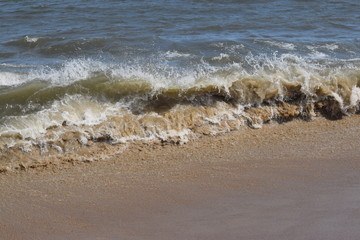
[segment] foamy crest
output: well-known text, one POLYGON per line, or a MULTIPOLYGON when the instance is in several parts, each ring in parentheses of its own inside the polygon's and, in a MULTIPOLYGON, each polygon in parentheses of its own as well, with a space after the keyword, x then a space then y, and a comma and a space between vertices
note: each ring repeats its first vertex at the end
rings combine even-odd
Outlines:
MULTIPOLYGON (((73 83, 80 80, 84 80, 92 77, 94 73, 101 72, 105 73, 110 66, 101 62, 89 59, 76 59, 64 62, 59 68, 44 66, 37 68, 32 68, 28 73, 4 72, 0 72, 0 85, 8 86, 17 85, 23 83, 30 82, 36 80, 40 80, 45 81, 52 85, 60 85, 65 86, 73 83)), ((19 68, 30 68, 30 66, 16 66, 19 68)))
POLYGON ((26 42, 33 43, 37 42, 39 39, 40 38, 26 36, 24 38, 26 42))
POLYGON ((87 97, 83 97, 78 95, 68 96, 59 101, 56 101, 48 108, 32 114, 25 115, 18 117, 9 117, 5 118, 0 126, 0 136, 16 136, 24 139, 28 138, 35 139, 46 133, 47 129, 53 127, 58 127, 64 125, 71 125, 78 126, 85 125, 90 126, 98 124, 106 120, 107 115, 112 111, 107 108, 107 105, 103 105, 87 97))
POLYGON ((315 59, 325 59, 329 57, 327 54, 317 51, 314 51, 308 55, 310 58, 315 59))
POLYGON ((70 61, 65 61, 59 69, 55 68, 48 67, 46 66, 39 69, 33 70, 29 73, 28 79, 31 80, 38 79, 43 80, 59 85, 67 85, 72 83, 76 81, 83 80, 90 78, 95 72, 105 72, 110 67, 105 64, 101 62, 88 59, 75 59, 70 61))
POLYGON ((136 64, 131 66, 127 65, 114 65, 110 71, 110 75, 113 81, 141 81, 150 84, 150 85, 154 92, 161 91, 168 89, 185 89, 218 83, 222 85, 222 80, 217 77, 216 74, 221 68, 214 67, 204 62, 191 68, 184 69, 156 62, 153 64, 136 64))
POLYGON ((0 70, 0 86, 11 86, 20 84, 26 82, 27 80, 28 79, 26 74, 17 73, 11 72, 7 72, 3 71, 2 73, 0 70))
POLYGON ((185 53, 180 53, 177 51, 168 51, 164 53, 164 57, 169 59, 180 58, 186 58, 191 56, 191 54, 185 53))
POLYGON ((266 43, 272 46, 274 46, 287 50, 295 50, 296 48, 296 46, 294 44, 290 43, 275 41, 263 41, 266 43))
POLYGON ((335 50, 339 48, 340 47, 336 44, 324 44, 326 45, 322 46, 323 48, 334 51, 335 50))
POLYGON ((220 53, 220 55, 212 58, 214 60, 220 60, 225 59, 231 57, 229 55, 224 53, 220 53))
POLYGON ((360 89, 359 87, 353 86, 352 89, 350 99, 350 107, 355 107, 359 108, 360 98, 360 89))
MULTIPOLYGON (((322 59, 327 59, 327 55, 319 52, 314 52, 308 57, 301 57, 292 54, 272 55, 274 56, 262 55, 256 56, 248 55, 243 62, 237 62, 227 63, 220 66, 213 65, 203 60, 196 64, 193 64, 186 67, 174 66, 166 61, 166 59, 154 60, 144 62, 140 60, 127 63, 106 63, 90 59, 76 59, 65 62, 57 67, 50 67, 46 66, 36 69, 32 69, 29 73, 25 74, 6 72, 0 73, 0 84, 6 86, 15 85, 35 80, 43 80, 54 86, 66 86, 78 81, 90 79, 99 75, 103 76, 114 82, 130 82, 138 81, 148 84, 154 92, 166 89, 180 89, 201 88, 212 85, 221 88, 227 88, 234 82, 246 78, 259 78, 276 85, 280 79, 289 82, 294 82, 305 83, 305 88, 308 82, 318 79, 318 81, 326 80, 325 72, 333 73, 332 69, 334 69, 343 75, 346 74, 346 66, 342 69, 329 67, 325 64, 318 64, 315 60, 322 59), (301 79, 309 79, 305 81, 301 81, 301 79)), ((222 53, 218 56, 214 57, 212 60, 220 60, 231 57, 226 53, 222 53)))

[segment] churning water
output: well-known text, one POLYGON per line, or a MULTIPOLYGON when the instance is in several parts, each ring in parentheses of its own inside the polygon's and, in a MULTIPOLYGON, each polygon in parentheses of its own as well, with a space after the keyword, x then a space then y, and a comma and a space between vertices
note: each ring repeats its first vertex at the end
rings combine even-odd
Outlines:
POLYGON ((259 128, 263 122, 274 120, 284 121, 297 117, 308 119, 321 115, 334 119, 359 111, 360 92, 360 2, 356 0, 326 0, 322 1, 284 0, 250 1, 246 0, 212 1, 193 0, 175 1, 153 0, 149 1, 81 0, 47 1, 25 0, 21 1, 3 0, 0 5, 0 144, 3 148, 18 147, 25 151, 30 151, 36 146, 42 148, 53 148, 60 152, 68 151, 63 136, 70 133, 82 146, 89 141, 104 141, 115 143, 136 140, 159 139, 163 141, 184 142, 193 134, 214 134, 235 129, 244 124, 259 128))

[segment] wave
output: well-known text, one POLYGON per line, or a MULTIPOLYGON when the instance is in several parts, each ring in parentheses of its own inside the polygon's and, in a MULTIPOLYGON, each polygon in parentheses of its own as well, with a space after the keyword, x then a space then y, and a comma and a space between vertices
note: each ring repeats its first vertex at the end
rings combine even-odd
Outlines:
MULTIPOLYGON (((31 70, 27 72, 16 72, 4 71, 0 72, 0 87, 6 87, 6 91, 0 92, 0 106, 8 105, 9 93, 13 100, 27 94, 26 101, 38 99, 40 104, 53 100, 57 100, 67 94, 84 94, 98 98, 103 98, 116 101, 128 96, 141 94, 149 97, 162 96, 176 96, 180 98, 198 94, 214 94, 214 92, 228 99, 233 99, 242 104, 259 104, 275 96, 279 99, 287 98, 287 86, 297 85, 303 94, 310 96, 317 96, 319 91, 332 92, 338 93, 346 99, 346 95, 352 87, 359 85, 360 63, 357 59, 347 60, 333 60, 321 59, 316 61, 289 54, 285 54, 278 56, 246 56, 242 62, 235 62, 219 65, 214 65, 204 62, 190 66, 180 67, 170 65, 165 62, 156 61, 143 63, 137 62, 122 64, 106 63, 89 59, 77 59, 65 62, 55 69, 47 66, 31 70), (47 99, 43 103, 41 99, 47 99)), ((228 54, 221 54, 213 58, 219 60, 228 58, 228 54)), ((19 104, 27 104, 20 101, 19 104)))
POLYGON ((4 153, 11 150, 67 153, 77 151, 76 149, 100 142, 115 144, 136 141, 152 141, 182 143, 202 135, 213 135, 234 130, 244 126, 258 128, 267 122, 276 121, 281 122, 299 118, 307 120, 322 116, 332 119, 359 112, 360 106, 360 62, 355 59, 351 61, 334 59, 316 61, 289 54, 278 55, 247 56, 242 62, 235 62, 223 65, 212 65, 205 62, 185 68, 175 67, 161 62, 125 64, 106 63, 89 59, 79 59, 68 61, 55 68, 45 67, 31 70, 26 73, 11 73, 10 78, 3 71, 0 92, 0 147, 4 153))

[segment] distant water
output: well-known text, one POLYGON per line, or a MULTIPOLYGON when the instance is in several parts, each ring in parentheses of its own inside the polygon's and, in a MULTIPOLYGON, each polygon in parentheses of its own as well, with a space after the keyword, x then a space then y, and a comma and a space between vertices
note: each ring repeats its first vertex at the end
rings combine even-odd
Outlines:
POLYGON ((307 118, 323 114, 331 118, 336 118, 359 111, 360 97, 360 2, 356 0, 324 0, 320 1, 288 0, 171 1, 152 0, 148 1, 80 0, 48 1, 25 0, 21 1, 2 0, 0 7, 0 143, 8 147, 19 146, 23 149, 28 150, 48 142, 60 152, 66 150, 57 143, 66 132, 79 132, 78 141, 83 144, 89 141, 108 141, 113 143, 145 139, 159 139, 166 141, 172 138, 183 140, 198 131, 205 134, 228 131, 246 123, 259 128, 262 123, 272 119, 285 120, 290 116, 307 118), (253 107, 261 109, 267 113, 248 112, 253 107), (283 110, 285 103, 294 107, 283 110))

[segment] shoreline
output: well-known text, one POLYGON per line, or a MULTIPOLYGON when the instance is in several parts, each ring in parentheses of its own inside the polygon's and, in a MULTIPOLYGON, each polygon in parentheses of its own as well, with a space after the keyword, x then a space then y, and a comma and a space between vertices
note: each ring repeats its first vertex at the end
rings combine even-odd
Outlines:
POLYGON ((207 136, 183 145, 154 145, 138 144, 130 147, 112 158, 95 162, 71 165, 51 166, 47 169, 36 169, 0 174, 1 192, 0 239, 211 239, 314 239, 356 239, 360 232, 357 227, 360 223, 359 201, 360 153, 358 138, 360 134, 360 115, 355 115, 336 121, 320 119, 309 122, 295 120, 284 124, 265 125, 262 129, 242 129, 213 137, 207 136))
MULTIPOLYGON (((323 118, 330 120, 338 120, 349 114, 356 115, 357 107, 357 100, 351 101, 350 106, 344 106, 342 101, 332 96, 321 98, 314 102, 304 102, 300 99, 308 97, 299 91, 302 85, 290 85, 286 87, 292 90, 296 98, 288 102, 284 101, 277 102, 273 105, 255 106, 247 108, 237 104, 233 105, 232 100, 224 101, 218 101, 214 95, 207 100, 213 103, 196 106, 196 104, 166 104, 154 110, 140 114, 129 112, 113 116, 95 125, 77 124, 70 124, 66 121, 49 126, 37 137, 25 137, 19 132, 15 131, 9 135, 0 136, 0 173, 37 168, 45 168, 52 165, 60 166, 69 163, 74 164, 112 158, 118 154, 133 148, 147 146, 172 144, 179 145, 189 142, 194 142, 208 135, 215 136, 238 130, 243 131, 243 127, 257 129, 267 124, 281 124, 292 121, 302 120, 308 122, 323 118), (168 110, 162 112, 162 107, 168 110)), ((157 101, 148 104, 156 106, 157 101)), ((121 107, 118 111, 125 111, 121 107)), ((355 87, 353 93, 357 93, 355 87)))

